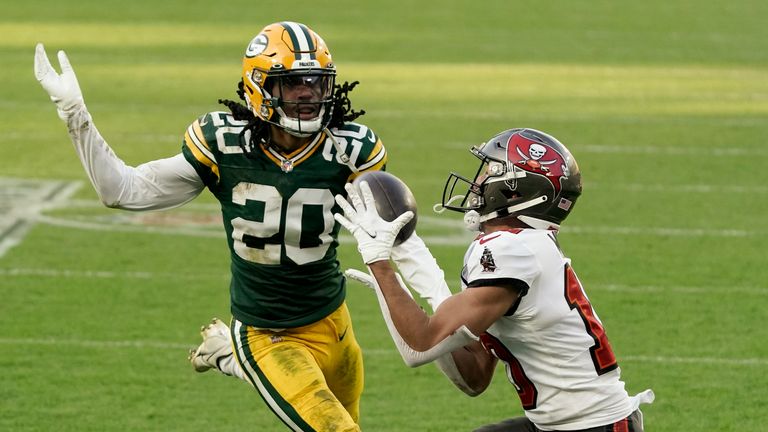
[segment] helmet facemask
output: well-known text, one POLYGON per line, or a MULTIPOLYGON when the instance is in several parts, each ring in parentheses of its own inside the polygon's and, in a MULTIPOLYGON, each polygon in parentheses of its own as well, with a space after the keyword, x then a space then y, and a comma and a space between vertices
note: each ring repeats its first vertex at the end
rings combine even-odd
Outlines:
POLYGON ((305 72, 293 72, 271 75, 265 82, 263 104, 269 109, 261 111, 269 112, 271 107, 272 115, 265 120, 279 127, 290 134, 301 137, 309 136, 321 130, 327 126, 331 118, 333 106, 333 92, 335 81, 335 76, 334 72, 310 70, 305 72), (271 93, 266 90, 270 89, 271 93))
MULTIPOLYGON (((472 181, 454 172, 451 172, 445 186, 443 194, 442 207, 446 209, 462 212, 473 210, 478 210, 485 206, 484 192, 488 183, 499 181, 504 181, 506 172, 505 162, 486 155, 477 147, 472 147, 471 152, 482 161, 472 181), (457 188, 460 190, 467 186, 466 192, 462 193, 457 193, 457 188)), ((515 181, 512 177, 508 180, 515 181)), ((514 188, 514 184, 510 187, 514 188)))

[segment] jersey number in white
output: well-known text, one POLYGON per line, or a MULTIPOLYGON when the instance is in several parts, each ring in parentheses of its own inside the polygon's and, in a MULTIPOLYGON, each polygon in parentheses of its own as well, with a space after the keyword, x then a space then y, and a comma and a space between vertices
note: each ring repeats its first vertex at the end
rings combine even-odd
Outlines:
POLYGON ((300 188, 287 200, 284 218, 282 212, 283 198, 274 186, 242 182, 233 188, 232 199, 233 203, 245 206, 247 201, 260 202, 264 207, 262 221, 249 220, 239 217, 232 219, 234 247, 236 254, 247 261, 263 264, 280 264, 283 247, 287 257, 298 264, 304 264, 323 259, 333 239, 331 234, 335 223, 331 210, 334 204, 333 194, 328 189, 300 188), (320 207, 324 226, 312 246, 301 247, 303 229, 302 222, 305 209, 314 206, 320 207), (252 247, 245 243, 248 237, 264 240, 263 247, 252 247), (280 238, 281 224, 283 218, 284 222, 282 242, 268 242, 272 238, 280 238))

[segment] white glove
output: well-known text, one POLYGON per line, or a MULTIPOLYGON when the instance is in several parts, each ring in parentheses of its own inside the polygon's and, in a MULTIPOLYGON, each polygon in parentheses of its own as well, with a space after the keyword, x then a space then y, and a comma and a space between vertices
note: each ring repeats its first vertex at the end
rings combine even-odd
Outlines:
POLYGON ((78 107, 84 105, 82 94, 76 76, 64 51, 58 51, 58 58, 62 73, 59 75, 52 66, 48 59, 46 52, 42 44, 38 43, 36 46, 34 65, 35 76, 57 107, 57 111, 60 118, 65 121, 75 112, 78 107))
POLYGON ((363 181, 359 185, 362 199, 350 182, 345 185, 351 205, 342 195, 336 195, 335 200, 342 209, 345 215, 335 214, 334 218, 354 236, 358 243, 358 249, 366 265, 377 261, 388 260, 396 237, 399 232, 414 216, 413 212, 407 211, 391 222, 385 221, 377 212, 373 195, 367 182, 363 181))

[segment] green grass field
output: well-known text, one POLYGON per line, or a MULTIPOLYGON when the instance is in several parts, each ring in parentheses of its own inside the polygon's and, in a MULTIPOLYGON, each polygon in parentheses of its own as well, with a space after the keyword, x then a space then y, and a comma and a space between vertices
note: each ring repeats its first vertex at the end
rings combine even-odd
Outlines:
MULTIPOLYGON (((461 260, 469 234, 462 232, 459 215, 433 215, 449 170, 470 174, 477 165, 468 148, 509 127, 535 127, 555 135, 571 149, 582 169, 586 190, 559 237, 607 329, 631 394, 653 387, 657 402, 644 408, 647 431, 765 431, 768 408, 768 281, 765 247, 768 243, 768 57, 767 2, 755 0, 726 2, 670 1, 411 1, 245 2, 79 0, 6 3, 0 22, 0 130, 3 151, 0 174, 0 431, 152 431, 285 430, 248 384, 212 373, 195 375, 185 358, 188 349, 199 343, 198 327, 214 316, 228 318, 228 254, 213 199, 207 193, 186 207, 165 213, 137 214, 101 208, 50 101, 31 73, 35 42, 42 41, 53 59, 58 48, 67 50, 96 124, 118 154, 130 165, 178 153, 185 128, 200 114, 220 108, 215 100, 234 97, 242 52, 252 37, 267 23, 288 19, 304 22, 321 34, 330 46, 342 80, 362 81, 352 94, 354 105, 368 112, 361 120, 380 134, 390 153, 389 171, 406 180, 419 200, 420 228, 456 291, 461 260)), ((373 294, 353 283, 348 297, 367 368, 361 420, 364 431, 459 431, 522 414, 517 396, 500 369, 489 391, 475 399, 462 395, 430 365, 410 370, 402 364, 386 332, 373 294)), ((349 237, 343 237, 340 259, 345 267, 363 267, 349 237)))

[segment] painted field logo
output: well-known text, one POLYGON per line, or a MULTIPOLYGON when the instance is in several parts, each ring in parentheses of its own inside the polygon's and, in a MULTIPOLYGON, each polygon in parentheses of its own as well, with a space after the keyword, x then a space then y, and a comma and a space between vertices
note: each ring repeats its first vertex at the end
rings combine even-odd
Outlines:
POLYGON ((76 190, 81 186, 80 182, 10 178, 0 178, 0 256, 4 255, 7 250, 20 243, 32 225, 36 222, 43 211, 56 208, 63 205, 76 190))

